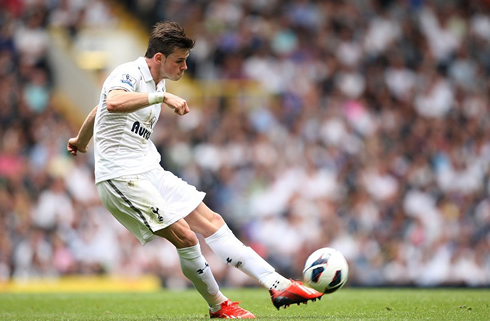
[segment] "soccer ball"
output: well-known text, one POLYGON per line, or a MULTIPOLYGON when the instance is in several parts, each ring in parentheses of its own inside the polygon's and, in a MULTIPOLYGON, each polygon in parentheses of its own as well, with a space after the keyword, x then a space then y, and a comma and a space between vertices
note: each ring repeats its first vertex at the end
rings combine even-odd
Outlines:
POLYGON ((342 253, 335 249, 326 247, 317 250, 308 257, 303 272, 304 283, 317 291, 325 293, 332 293, 341 288, 346 282, 348 278, 348 265, 346 260, 342 253))

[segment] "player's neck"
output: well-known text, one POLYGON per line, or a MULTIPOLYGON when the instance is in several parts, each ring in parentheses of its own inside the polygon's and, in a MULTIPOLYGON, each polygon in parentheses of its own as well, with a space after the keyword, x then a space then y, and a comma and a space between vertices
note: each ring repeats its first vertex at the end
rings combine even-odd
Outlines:
POLYGON ((154 59, 149 58, 145 58, 147 64, 151 75, 155 83, 155 86, 162 80, 165 78, 161 75, 160 70, 158 63, 155 62, 154 59))

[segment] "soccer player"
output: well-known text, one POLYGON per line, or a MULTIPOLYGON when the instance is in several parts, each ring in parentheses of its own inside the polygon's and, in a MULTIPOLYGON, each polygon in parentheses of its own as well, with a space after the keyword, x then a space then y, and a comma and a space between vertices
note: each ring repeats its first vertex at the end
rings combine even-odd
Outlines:
POLYGON ((204 193, 159 166, 160 156, 150 138, 162 109, 171 108, 178 115, 183 116, 190 111, 186 100, 165 91, 165 79, 178 81, 187 69, 186 60, 195 43, 176 22, 158 22, 152 30, 145 56, 116 67, 104 82, 98 106, 91 111, 82 125, 77 136, 68 140, 67 150, 76 157, 77 152, 85 153, 90 139, 94 136, 95 174, 96 184, 101 200, 114 217, 128 229, 143 245, 157 236, 165 238, 177 248, 182 271, 208 303, 210 318, 256 318, 252 313, 240 307, 222 294, 209 266, 202 254, 196 233, 201 234, 210 247, 224 262, 241 270, 269 290, 273 304, 278 309, 294 303, 302 303, 320 298, 323 294, 282 276, 252 249, 237 239, 219 214, 212 211, 203 203, 204 193))

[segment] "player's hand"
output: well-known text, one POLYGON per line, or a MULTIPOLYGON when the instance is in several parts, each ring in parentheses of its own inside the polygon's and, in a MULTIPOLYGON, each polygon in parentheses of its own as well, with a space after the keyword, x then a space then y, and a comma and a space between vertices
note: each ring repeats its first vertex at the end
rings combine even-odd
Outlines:
POLYGON ((182 98, 177 96, 170 93, 165 93, 164 104, 175 110, 174 111, 175 113, 182 116, 183 115, 187 114, 190 110, 187 104, 186 100, 182 99, 182 98))
POLYGON ((78 143, 78 138, 76 137, 74 138, 70 138, 68 141, 67 148, 68 152, 74 156, 77 156, 77 152, 84 153, 86 153, 88 149, 88 147, 87 146, 83 146, 78 143))

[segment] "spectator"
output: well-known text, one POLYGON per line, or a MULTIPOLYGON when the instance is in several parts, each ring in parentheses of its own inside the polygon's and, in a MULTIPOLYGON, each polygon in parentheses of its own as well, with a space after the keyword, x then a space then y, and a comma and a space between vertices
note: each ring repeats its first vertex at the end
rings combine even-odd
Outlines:
MULTIPOLYGON (((489 197, 490 121, 488 89, 489 77, 490 10, 486 2, 368 1, 322 1, 310 0, 278 1, 174 1, 128 0, 124 1, 149 26, 162 19, 176 20, 194 34, 198 41, 188 60, 199 80, 258 81, 266 98, 234 97, 232 92, 192 100, 196 107, 184 124, 164 118, 151 137, 162 152, 164 166, 177 172, 199 188, 209 191, 206 202, 226 215, 232 229, 279 268, 300 278, 302 257, 320 247, 331 246, 343 252, 351 265, 351 285, 445 285, 490 286, 490 214, 489 197), (276 234, 287 235, 288 251, 278 244, 276 234)), ((188 287, 182 275, 169 275, 176 263, 175 254, 167 253, 168 261, 144 261, 126 254, 139 252, 116 240, 128 236, 115 225, 106 222, 98 200, 90 190, 92 165, 90 157, 67 161, 57 140, 66 142, 69 124, 52 108, 49 67, 46 63, 47 24, 73 29, 83 27, 83 21, 114 25, 109 2, 95 1, 97 5, 88 9, 84 1, 60 1, 56 8, 13 5, 0 13, 0 225, 5 233, 0 234, 0 281, 15 277, 85 273, 158 274, 166 287, 188 287), (86 257, 93 249, 113 252, 110 263, 100 256, 86 257), (78 185, 66 174, 70 167, 78 185), (58 208, 63 203, 63 216, 58 208)), ((230 286, 247 281, 216 266, 216 277, 230 286)), ((153 246, 140 251, 154 251, 153 246)))

